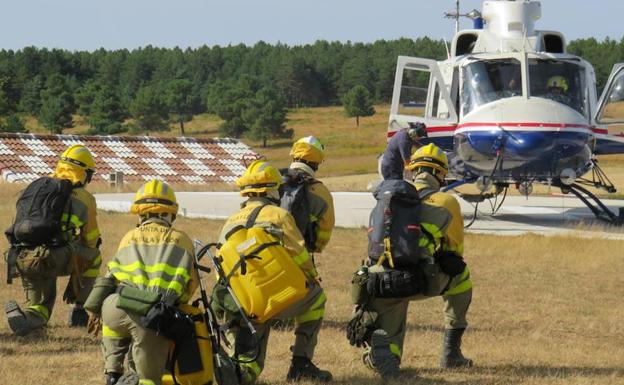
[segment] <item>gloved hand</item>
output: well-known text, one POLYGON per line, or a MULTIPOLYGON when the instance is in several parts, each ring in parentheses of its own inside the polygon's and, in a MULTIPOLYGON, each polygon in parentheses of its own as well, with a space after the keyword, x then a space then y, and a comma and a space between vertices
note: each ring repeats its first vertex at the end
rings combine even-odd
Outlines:
POLYGON ((101 316, 93 313, 89 312, 89 317, 87 325, 87 333, 93 335, 94 337, 98 337, 99 332, 102 328, 102 323, 101 316))
POLYGON ((377 313, 373 311, 367 310, 362 307, 357 307, 355 313, 349 322, 346 329, 346 336, 352 346, 362 347, 365 343, 368 343, 372 334, 375 329, 375 324, 377 317, 377 313))
POLYGON ((466 264, 463 259, 463 257, 456 253, 451 251, 441 251, 436 254, 436 259, 442 271, 443 272, 451 277, 451 278, 459 274, 463 273, 466 266, 466 264))

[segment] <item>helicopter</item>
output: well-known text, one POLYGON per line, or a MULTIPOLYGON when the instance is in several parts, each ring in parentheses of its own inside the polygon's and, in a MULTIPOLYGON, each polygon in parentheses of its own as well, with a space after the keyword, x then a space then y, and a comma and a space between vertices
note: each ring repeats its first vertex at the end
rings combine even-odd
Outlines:
POLYGON ((535 22, 541 18, 541 5, 539 1, 492 0, 483 2, 481 12, 474 10, 466 15, 459 15, 459 7, 452 17, 467 16, 474 20, 473 29, 457 31, 443 61, 403 56, 398 56, 388 127, 388 139, 398 131, 420 121, 427 126, 427 137, 420 140, 421 144, 433 143, 445 150, 449 158, 449 172, 446 191, 464 184, 475 184, 479 192, 459 194, 464 199, 477 205, 486 199, 503 199, 492 207, 492 215, 500 208, 510 186, 515 186, 524 196, 532 193, 534 183, 560 188, 564 194, 574 193, 599 219, 615 225, 624 225, 624 209, 614 212, 586 187, 590 186, 613 193, 617 190, 598 164, 596 155, 624 153, 624 134, 609 134, 610 126, 624 123, 624 63, 615 64, 601 96, 597 94, 595 73, 591 64, 583 58, 567 53, 565 37, 561 32, 535 29, 535 22))

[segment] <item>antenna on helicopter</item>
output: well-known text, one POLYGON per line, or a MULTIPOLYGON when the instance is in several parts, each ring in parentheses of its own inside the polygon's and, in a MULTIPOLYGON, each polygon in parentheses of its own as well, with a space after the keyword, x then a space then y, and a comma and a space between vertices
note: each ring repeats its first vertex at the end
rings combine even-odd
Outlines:
POLYGON ((462 14, 460 12, 460 0, 455 0, 456 8, 455 12, 444 12, 444 18, 455 19, 455 34, 459 33, 459 21, 461 17, 464 17, 472 19, 474 21, 481 18, 481 14, 478 10, 474 9, 468 13, 462 14))

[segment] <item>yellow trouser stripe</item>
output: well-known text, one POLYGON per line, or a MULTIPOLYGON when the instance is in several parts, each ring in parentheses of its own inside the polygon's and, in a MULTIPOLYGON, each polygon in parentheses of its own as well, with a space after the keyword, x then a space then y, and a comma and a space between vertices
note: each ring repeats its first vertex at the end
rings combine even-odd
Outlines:
POLYGON ((451 295, 455 295, 463 293, 471 289, 473 285, 470 277, 470 272, 467 266, 464 271, 460 277, 461 282, 457 285, 450 288, 446 292, 442 294, 446 296, 451 295))
POLYGON ((306 249, 303 249, 301 253, 293 257, 293 259, 298 266, 301 266, 307 262, 310 258, 308 253, 306 249))
POLYGON ((33 311, 39 315, 47 321, 49 320, 49 310, 46 306, 42 305, 33 305, 29 306, 29 309, 33 311))
POLYGON ((94 269, 89 269, 85 271, 82 275, 82 277, 87 278, 96 278, 99 274, 99 268, 92 268, 94 269))
MULTIPOLYGON (((249 362, 241 363, 241 366, 245 367, 251 370, 251 371, 255 377, 254 379, 251 379, 252 381, 260 375, 263 369, 257 362, 258 361, 253 361, 249 362)), ((247 357, 242 355, 241 354, 240 359, 244 361, 247 361, 251 359, 251 357, 247 357)))
POLYGON ((101 254, 98 254, 98 255, 92 262, 91 266, 94 267, 99 267, 101 265, 102 259, 101 254))
POLYGON ((331 231, 327 231, 319 230, 317 235, 317 239, 322 240, 326 240, 330 239, 332 233, 331 231))
POLYGON ((107 325, 103 324, 102 329, 102 333, 103 337, 118 339, 129 338, 130 336, 126 334, 120 333, 117 332, 109 328, 107 325))
POLYGON ((88 242, 89 241, 96 239, 100 234, 99 229, 95 229, 85 234, 85 238, 88 242))
POLYGON ((109 269, 117 269, 122 270, 126 272, 132 272, 139 269, 148 273, 152 273, 163 272, 171 276, 180 276, 184 277, 184 281, 187 282, 190 280, 190 276, 188 272, 185 268, 172 266, 165 263, 159 263, 152 265, 146 265, 139 261, 129 264, 123 265, 113 260, 108 263, 109 269))
POLYGON ((139 385, 155 385, 155 382, 151 381, 153 380, 145 379, 140 379, 139 381, 139 385))
POLYGON ((91 268, 85 271, 82 275, 82 277, 87 278, 94 278, 98 276, 102 260, 101 254, 100 253, 93 261, 91 265, 91 268))
POLYGON ((303 314, 299 316, 295 317, 296 322, 300 324, 306 322, 315 321, 323 318, 325 309, 326 296, 323 292, 315 302, 309 309, 308 311, 303 314))
POLYGON ((401 358, 402 354, 400 347, 397 344, 391 343, 390 342, 389 346, 391 353, 400 358, 401 358))
POLYGON ((165 290, 173 290, 179 297, 183 292, 183 288, 182 284, 176 281, 167 281, 161 278, 157 278, 149 279, 143 276, 132 275, 127 273, 119 272, 112 272, 113 276, 119 281, 129 281, 136 284, 145 286, 150 287, 157 287, 161 288, 165 290))

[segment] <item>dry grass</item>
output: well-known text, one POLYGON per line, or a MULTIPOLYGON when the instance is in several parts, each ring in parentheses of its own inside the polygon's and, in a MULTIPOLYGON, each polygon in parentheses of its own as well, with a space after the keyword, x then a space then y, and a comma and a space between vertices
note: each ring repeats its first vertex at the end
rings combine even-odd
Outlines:
MULTIPOLYGON (((475 286, 473 303, 469 315, 470 327, 465 338, 464 353, 476 361, 476 367, 470 370, 443 371, 436 368, 440 346, 442 321, 442 302, 439 298, 413 303, 410 308, 403 366, 405 375, 396 383, 421 384, 525 384, 530 385, 597 384, 624 384, 624 335, 620 332, 624 309, 622 298, 622 279, 624 267, 621 261, 622 241, 616 241, 537 236, 503 237, 468 234, 466 241, 466 259, 470 266, 475 286)), ((0 316, 0 383, 29 385, 102 383, 103 362, 98 340, 87 335, 81 330, 73 330, 64 326, 69 307, 58 301, 50 326, 46 330, 24 338, 14 337, 9 332, 4 316, 0 316)), ((350 313, 348 286, 351 273, 366 253, 365 229, 337 229, 327 251, 316 257, 328 297, 325 325, 321 333, 315 361, 322 367, 331 369, 340 384, 376 384, 380 381, 360 364, 360 352, 347 344, 343 330, 350 313)), ((275 331, 271 336, 267 367, 261 378, 261 384, 284 383, 293 336, 291 331, 275 331)), ((136 218, 129 215, 100 212, 98 219, 103 232, 105 261, 109 259, 122 235, 136 224, 136 218)), ((221 222, 180 218, 175 224, 193 237, 208 241, 216 238, 221 222)), ((0 184, 0 192, 5 198, 0 204, 0 228, 5 229, 12 219, 18 186, 0 184)), ((1 304, 10 298, 23 299, 19 280, 13 286, 3 285, 0 295, 1 304)), ((58 290, 63 289, 66 279, 61 277, 58 290)), ((6 241, 2 239, 0 249, 6 249, 6 241)), ((0 263, 0 270, 4 271, 4 263, 0 263)), ((205 279, 212 284, 212 276, 205 279)))

